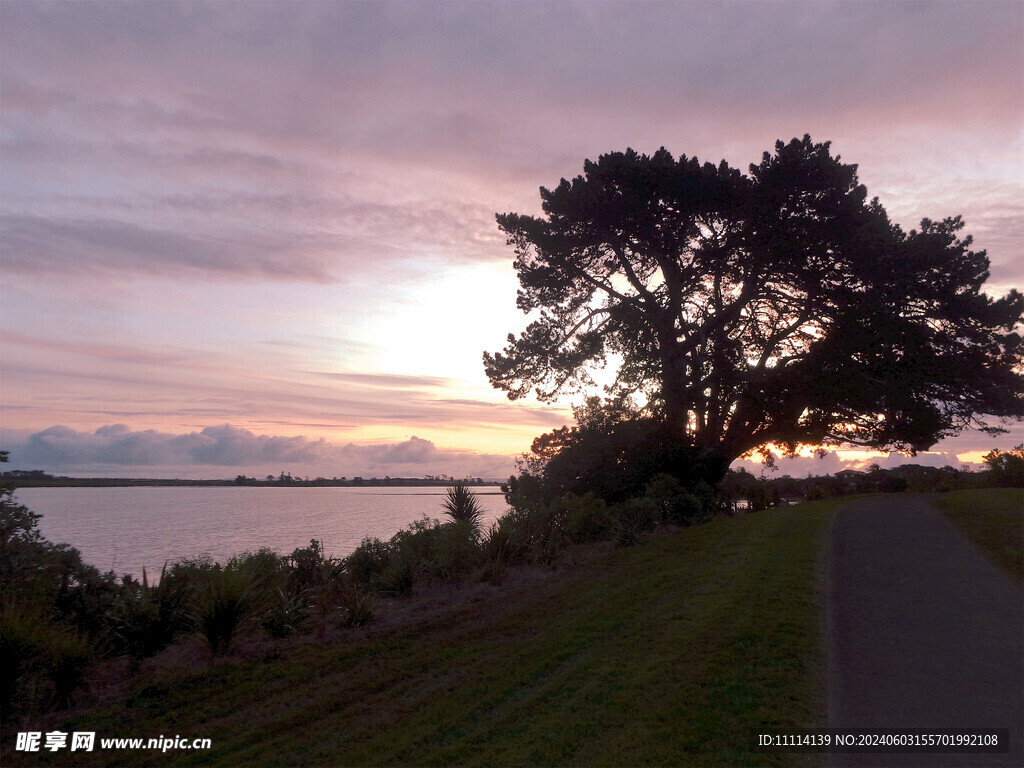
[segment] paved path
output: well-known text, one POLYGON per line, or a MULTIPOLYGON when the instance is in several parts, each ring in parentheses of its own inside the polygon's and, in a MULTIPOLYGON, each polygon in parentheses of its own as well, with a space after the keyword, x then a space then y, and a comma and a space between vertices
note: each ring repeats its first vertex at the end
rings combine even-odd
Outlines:
POLYGON ((999 727, 1011 729, 1009 754, 830 754, 830 766, 1023 766, 1024 700, 1024 597, 1019 587, 978 552, 951 523, 920 497, 900 494, 852 501, 839 512, 832 527, 828 556, 827 610, 829 723, 832 728, 909 727, 999 727))

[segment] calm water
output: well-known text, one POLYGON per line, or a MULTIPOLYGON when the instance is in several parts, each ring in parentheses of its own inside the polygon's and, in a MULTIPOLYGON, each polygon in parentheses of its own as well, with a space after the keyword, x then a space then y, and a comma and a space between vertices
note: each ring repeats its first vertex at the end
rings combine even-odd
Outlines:
MULTIPOLYGON (((40 532, 51 542, 66 542, 80 549, 84 560, 102 570, 141 575, 143 565, 149 574, 158 574, 166 561, 206 554, 221 562, 239 553, 267 547, 283 554, 307 545, 312 538, 322 539, 327 555, 343 556, 351 552, 366 535, 387 539, 410 523, 423 517, 442 518, 445 489, 436 487, 371 488, 143 487, 119 488, 24 488, 15 492, 19 501, 43 516, 39 523, 40 532)), ((485 511, 484 526, 506 511, 504 499, 496 487, 482 487, 476 497, 485 511)))

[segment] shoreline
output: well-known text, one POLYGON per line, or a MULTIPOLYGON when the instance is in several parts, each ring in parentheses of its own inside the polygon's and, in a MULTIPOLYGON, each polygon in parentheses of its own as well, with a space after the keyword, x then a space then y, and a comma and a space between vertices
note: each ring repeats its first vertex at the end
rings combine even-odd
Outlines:
MULTIPOLYGON (((100 478, 38 477, 13 476, 6 473, 0 480, 0 484, 12 490, 42 487, 255 487, 278 488, 343 487, 438 487, 443 488, 451 486, 455 479, 398 478, 375 478, 331 479, 319 478, 312 480, 287 479, 283 481, 277 479, 270 481, 247 478, 243 481, 233 479, 100 478)), ((475 479, 458 480, 474 487, 500 487, 503 481, 475 479)))

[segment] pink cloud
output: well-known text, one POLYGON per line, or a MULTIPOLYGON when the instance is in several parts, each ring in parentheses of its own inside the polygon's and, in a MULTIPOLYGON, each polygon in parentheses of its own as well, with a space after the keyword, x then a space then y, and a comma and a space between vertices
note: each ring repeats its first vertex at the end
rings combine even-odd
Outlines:
POLYGON ((512 471, 513 457, 437 448, 432 441, 414 436, 402 442, 382 444, 337 444, 295 436, 257 435, 246 429, 225 424, 187 433, 167 433, 154 430, 132 430, 125 424, 113 424, 86 433, 59 425, 25 436, 7 435, 4 449, 12 452, 12 467, 42 468, 54 472, 80 475, 96 472, 107 475, 127 474, 137 476, 178 467, 190 476, 204 473, 215 477, 227 470, 263 473, 281 465, 303 473, 325 473, 329 476, 446 474, 503 477, 512 471))
MULTIPOLYGON (((157 425, 169 435, 217 421, 298 431, 313 423, 334 428, 454 425, 489 431, 527 424, 542 432, 565 421, 563 413, 442 395, 429 381, 385 379, 362 361, 384 357, 378 349, 357 348, 352 319, 402 312, 400 295, 449 265, 512 260, 493 221, 494 211, 536 211, 537 187, 580 172, 585 158, 631 146, 648 153, 660 147, 744 168, 775 142, 809 132, 861 167, 861 177, 903 226, 960 212, 993 262, 993 287, 1000 292, 1024 280, 1019 248, 1023 239, 1024 7, 1016 2, 960 3, 276 3, 238 4, 0 2, 0 122, 3 157, 4 326, 24 337, 4 347, 6 413, 31 430, 60 421, 85 430, 114 418, 132 423, 133 455, 157 458, 172 445, 140 428, 157 425), (314 375, 318 358, 347 364, 349 379, 314 375), (305 334, 327 333, 350 341, 299 350, 305 334), (318 317, 303 313, 311 304, 333 310, 318 317), (258 289, 281 284, 293 294, 258 289)), ((224 458, 254 443, 221 435, 204 444, 224 458)), ((480 356, 455 338, 438 340, 438 354, 480 356)), ((55 433, 46 438, 78 451, 91 442, 55 433)), ((515 298, 479 284, 480 294, 512 306, 515 298)), ((88 440, 128 446, 127 437, 93 434, 88 440)))

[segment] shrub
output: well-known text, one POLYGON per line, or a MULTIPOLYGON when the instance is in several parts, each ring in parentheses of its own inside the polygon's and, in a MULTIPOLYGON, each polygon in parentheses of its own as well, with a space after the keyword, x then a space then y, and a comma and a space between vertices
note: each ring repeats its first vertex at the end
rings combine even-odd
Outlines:
POLYGON ((614 529, 615 521, 606 503, 594 494, 589 493, 583 496, 568 496, 555 502, 564 510, 564 521, 567 537, 577 543, 598 541, 608 538, 614 529))
POLYGON ((11 603, 5 606, 0 617, 0 656, 3 660, 0 670, 0 715, 6 720, 12 712, 15 698, 20 688, 25 688, 29 705, 34 708, 43 708, 48 705, 61 709, 69 707, 73 692, 79 687, 89 666, 96 656, 95 648, 87 635, 79 630, 51 622, 37 610, 27 610, 11 603))
POLYGON ((614 512, 616 516, 616 530, 615 541, 620 546, 634 546, 642 542, 642 534, 653 528, 660 514, 657 504, 648 498, 638 498, 616 505, 614 512))
POLYGON ((554 563, 560 551, 569 543, 570 539, 567 523, 568 513, 565 507, 557 502, 546 507, 535 509, 529 516, 529 523, 530 543, 529 547, 530 559, 535 562, 549 565, 554 563))
POLYGON ((714 489, 699 483, 695 492, 688 491, 679 480, 671 475, 660 474, 648 484, 645 495, 654 505, 661 520, 687 526, 706 521, 710 518, 714 500, 714 489), (703 492, 703 499, 697 495, 703 492))
POLYGON ((557 500, 551 504, 521 503, 511 509, 493 525, 482 543, 482 558, 485 562, 499 559, 506 563, 521 560, 549 564, 554 562, 558 552, 569 540, 567 525, 568 514, 564 505, 557 500))
POLYGON ((269 548, 262 548, 258 550, 238 555, 231 560, 238 566, 247 569, 253 576, 261 588, 269 593, 279 587, 289 573, 289 559, 281 556, 269 548))
POLYGON ((214 655, 226 652, 236 631, 250 614, 254 606, 259 584, 256 575, 242 563, 234 559, 225 566, 218 565, 206 570, 198 584, 197 605, 199 627, 206 638, 214 655))
POLYGON ((362 626, 373 620, 376 614, 376 605, 371 595, 353 584, 342 591, 341 596, 341 606, 344 612, 344 622, 346 626, 362 626))
POLYGON ((411 550, 399 547, 393 549, 390 557, 378 580, 378 588, 384 592, 399 595, 406 595, 410 593, 420 571, 420 564, 411 550))
POLYGON ((481 542, 481 559, 485 562, 499 562, 506 563, 514 561, 519 557, 529 538, 528 525, 528 513, 519 509, 513 508, 491 525, 481 542))
POLYGON ((118 595, 117 578, 112 574, 101 575, 97 569, 84 563, 78 550, 66 544, 55 544, 46 540, 37 529, 40 516, 19 503, 7 488, 0 488, 0 590, 6 596, 17 595, 20 603, 35 606, 46 619, 74 626, 96 637, 106 629, 104 619, 118 595))
POLYGON ((323 637, 326 631, 327 620, 333 610, 339 606, 340 598, 344 588, 344 570, 343 563, 332 558, 323 558, 314 572, 313 584, 305 591, 317 615, 317 631, 318 637, 323 637))
POLYGON ((301 630, 308 620, 309 616, 309 610, 304 598, 300 595, 294 594, 277 587, 275 591, 275 598, 265 613, 261 622, 261 627, 272 637, 280 639, 290 636, 301 630))
POLYGON ((474 531, 479 530, 479 520, 483 511, 477 499, 467 483, 457 481, 447 489, 447 497, 443 505, 446 513, 455 523, 465 523, 470 525, 474 531))
POLYGON ((176 635, 190 627, 189 599, 192 593, 183 579, 169 579, 166 564, 161 573, 160 581, 155 585, 150 585, 144 568, 142 582, 138 583, 127 577, 123 580, 118 600, 108 615, 109 633, 112 637, 112 650, 117 653, 124 653, 136 660, 152 655, 162 650, 172 642, 176 635))
POLYGON ((561 428, 537 437, 520 464, 520 476, 509 480, 507 497, 510 503, 525 501, 547 504, 566 494, 582 495, 591 492, 612 504, 640 496, 649 482, 661 473, 674 475, 689 489, 702 480, 713 486, 721 480, 729 463, 716 452, 700 448, 681 438, 665 423, 649 411, 638 407, 628 400, 602 400, 590 397, 584 404, 573 409, 578 426, 561 428))
POLYGON ((433 519, 425 516, 419 520, 415 521, 394 535, 389 543, 393 553, 399 551, 416 566, 417 570, 431 570, 436 553, 442 525, 439 520, 433 519))
POLYGON ((373 589, 379 586, 380 580, 390 561, 392 553, 391 548, 388 543, 376 538, 365 538, 349 556, 344 559, 344 569, 354 583, 364 589, 373 589))
POLYGON ((458 580, 476 566, 480 558, 480 548, 479 537, 476 520, 466 520, 442 525, 436 530, 432 563, 433 570, 440 578, 458 580))
POLYGON ((479 576, 480 580, 496 585, 500 585, 504 580, 507 574, 508 566, 507 560, 500 558, 485 560, 481 567, 479 576))
POLYGON ((285 560, 288 567, 287 584, 289 591, 294 594, 301 594, 315 584, 320 576, 320 570, 325 560, 321 541, 312 538, 309 546, 305 548, 297 548, 285 560))
POLYGON ((169 569, 165 567, 161 577, 161 583, 174 583, 181 589, 195 592, 206 580, 209 574, 220 568, 207 554, 197 557, 183 558, 172 563, 169 569))

